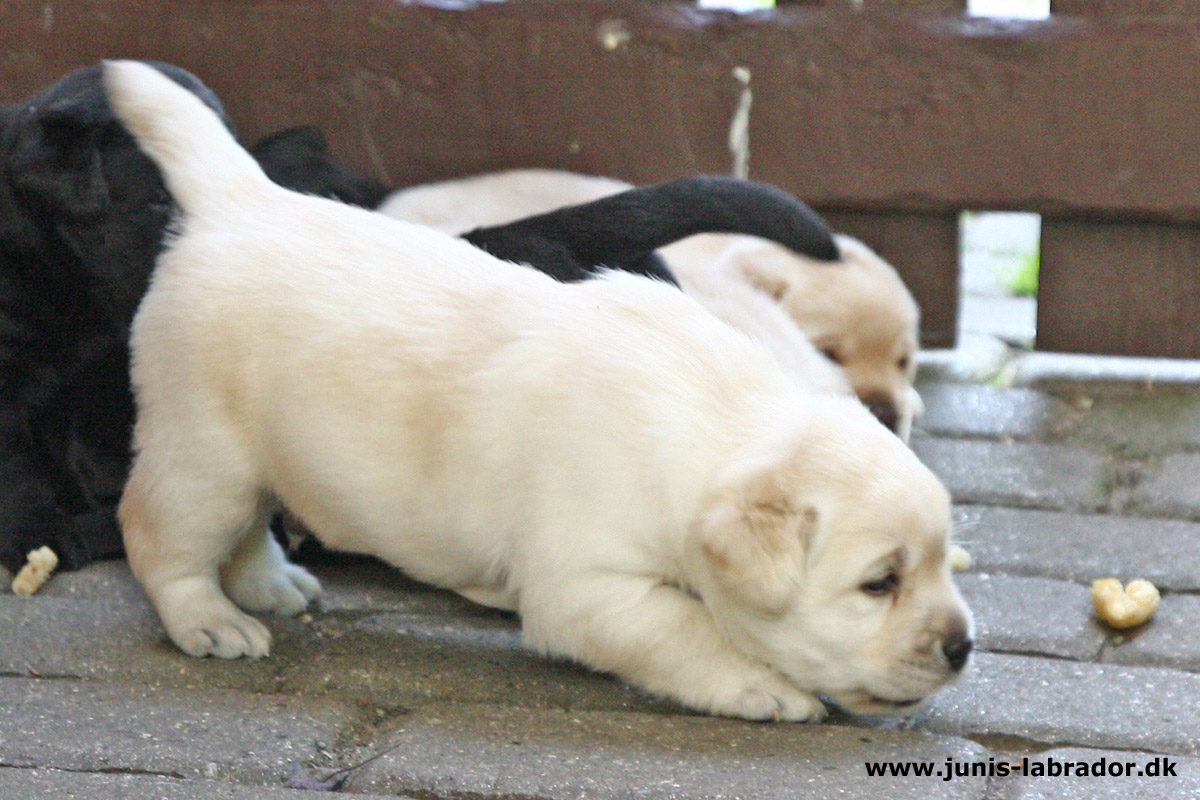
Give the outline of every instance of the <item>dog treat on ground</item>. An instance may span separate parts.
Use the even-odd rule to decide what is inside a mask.
[[[948,560],[952,571],[968,571],[973,565],[973,560],[969,553],[962,547],[958,545],[951,545],[948,551]]]
[[[58,558],[54,551],[46,545],[29,553],[27,562],[13,579],[11,588],[14,594],[25,596],[30,596],[37,592],[49,578],[58,565]]]
[[[1125,588],[1117,578],[1107,578],[1094,581],[1092,585],[1092,600],[1098,616],[1110,626],[1120,629],[1130,628],[1145,623],[1153,617],[1159,605],[1160,594],[1153,584],[1145,580],[1133,580]]]

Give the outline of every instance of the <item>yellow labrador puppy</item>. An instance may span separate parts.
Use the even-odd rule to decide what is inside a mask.
[[[827,359],[839,366],[856,394],[881,421],[907,441],[915,418],[924,411],[923,402],[914,388],[919,321],[919,308],[892,266],[858,240],[844,235],[834,235],[842,258],[834,268],[796,254],[781,245],[753,237],[706,233],[666,247],[660,252],[682,283],[698,275],[734,275],[777,303],[798,323],[808,338]]]
[[[160,169],[181,213],[133,326],[133,381],[137,397],[136,460],[119,510],[131,564],[175,644],[191,655],[263,657],[271,641],[267,629],[243,610],[297,614],[320,589],[313,577],[287,561],[266,531],[266,516],[281,502],[332,547],[378,555],[413,576],[488,605],[518,611],[530,646],[585,663],[697,710],[750,719],[815,720],[825,711],[818,692],[858,712],[887,713],[911,706],[961,673],[971,651],[970,619],[945,563],[950,504],[943,488],[914,455],[852,399],[803,393],[766,352],[666,284],[620,272],[572,285],[502,261],[445,234],[330,201],[292,193],[270,182],[211,112],[192,95],[144,63],[110,61],[104,74],[110,103]]]
[[[882,422],[907,441],[915,418],[924,410],[920,397],[914,388],[919,319],[918,307],[893,267],[860,241],[841,234],[835,237],[843,258],[834,264],[801,256],[780,245],[754,237],[731,234],[703,234],[659,250],[681,287],[729,324],[761,341],[804,382],[820,391],[840,392],[851,388]],[[546,169],[520,169],[418,186],[393,193],[377,210],[395,218],[425,224],[456,235],[480,226],[489,226],[626,191],[631,185],[614,179]]]

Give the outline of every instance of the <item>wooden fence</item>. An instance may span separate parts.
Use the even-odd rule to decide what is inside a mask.
[[[1057,0],[1050,20],[1017,22],[967,18],[956,0],[833,0],[781,3],[776,11],[745,15],[702,11],[676,0],[77,0],[0,0],[0,100],[16,101],[75,67],[116,56],[163,59],[195,72],[221,95],[247,139],[297,122],[321,125],[344,160],[396,186],[522,165],[551,166],[645,182],[694,173],[729,173],[736,160],[728,141],[740,104],[750,101],[748,152],[749,176],[782,186],[815,204],[841,229],[866,239],[899,267],[922,305],[926,346],[952,345],[957,311],[957,217],[962,210],[1027,210],[1043,214],[1043,252],[1037,340],[1039,349],[1200,358],[1200,9],[1187,0]]]

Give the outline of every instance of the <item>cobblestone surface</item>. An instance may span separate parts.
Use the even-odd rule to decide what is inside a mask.
[[[278,783],[290,764],[317,758],[324,742],[331,745],[358,718],[354,707],[325,699],[310,698],[298,705],[289,696],[208,690],[171,689],[115,682],[49,680],[30,678],[4,678],[0,680],[0,706],[5,709],[5,724],[0,732],[0,752],[6,767],[47,767],[71,771],[100,770],[181,777],[228,778],[268,785]],[[44,736],[29,736],[32,731],[45,732]]]
[[[961,577],[959,584],[975,615],[977,645],[983,650],[992,652],[1029,653],[1084,660],[1096,657],[1106,640],[1107,632],[1094,618],[1089,588],[1065,581],[1004,575],[970,574]]]
[[[957,383],[924,384],[928,410],[914,447],[946,481],[956,498],[956,538],[971,552],[975,566],[958,580],[975,613],[979,651],[967,676],[911,716],[879,721],[836,713],[822,726],[753,724],[689,714],[580,667],[535,656],[521,648],[517,619],[413,582],[370,560],[349,560],[317,568],[326,590],[321,606],[306,618],[268,620],[276,639],[270,657],[256,662],[188,659],[171,646],[122,561],[58,576],[33,599],[0,592],[0,797],[193,800],[296,797],[282,782],[302,774],[315,778],[382,752],[382,757],[352,772],[345,790],[366,797],[473,798],[756,798],[911,797],[984,799],[1188,797],[1200,793],[1200,638],[1200,493],[1200,392],[1180,382],[1163,390],[1069,381],[1028,371],[1020,389]],[[1109,576],[1152,579],[1165,593],[1157,618],[1138,629],[1116,633],[1093,619],[1088,588],[1093,579]],[[970,769],[1040,760],[1134,762],[1140,768],[1167,754],[1176,776],[1082,777],[968,774]],[[866,776],[865,762],[964,769],[964,777]]]
[[[1131,499],[1132,506],[1139,512],[1159,516],[1200,519],[1200,480],[1196,480],[1200,472],[1200,453],[1174,453],[1163,458],[1157,470],[1136,488]]]
[[[960,506],[957,510],[956,538],[971,552],[977,571],[1060,578],[1086,584],[1098,578],[1115,576],[1125,580],[1147,578],[1161,588],[1177,591],[1200,590],[1200,523],[1165,519],[1151,519],[1113,515],[1081,514],[979,506]]]
[[[1101,507],[1108,495],[1110,462],[1100,453],[1084,447],[1020,441],[992,441],[923,437],[914,437],[913,448],[943,481],[957,502],[1042,508],[1091,510]]]
[[[977,759],[984,748],[959,738],[860,729],[835,725],[811,726],[759,725],[694,717],[558,711],[535,713],[520,708],[462,707],[410,718],[388,741],[402,745],[354,777],[351,788],[380,792],[400,790],[438,797],[489,795],[548,798],[707,797],[783,797],[819,800],[861,792],[863,763],[868,760],[934,762]],[[878,796],[924,798],[980,798],[987,784],[979,779],[935,786],[925,778],[872,778],[871,789]]]
[[[1005,736],[1051,745],[1069,744],[1115,749],[1126,748],[1152,752],[1192,755],[1200,754],[1200,720],[1193,712],[1195,699],[1200,691],[1200,675],[1172,669],[1092,663],[1023,655],[1001,655],[980,653],[970,678],[938,694],[920,720],[923,728],[944,734],[970,737]]]

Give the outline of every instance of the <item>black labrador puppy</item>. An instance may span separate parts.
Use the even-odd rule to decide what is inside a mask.
[[[0,565],[17,571],[29,551],[48,544],[59,556],[61,569],[75,569],[96,559],[120,556],[124,550],[114,512],[130,461],[129,442],[134,412],[128,377],[128,328],[152,271],[171,212],[171,202],[156,169],[110,113],[97,66],[77,71],[26,101],[0,108],[0,439]],[[270,176],[290,188],[370,207],[384,197],[383,187],[359,177],[332,159],[320,131],[303,127],[281,132],[250,148]],[[218,98],[194,76],[169,64],[154,65],[222,114]]]

